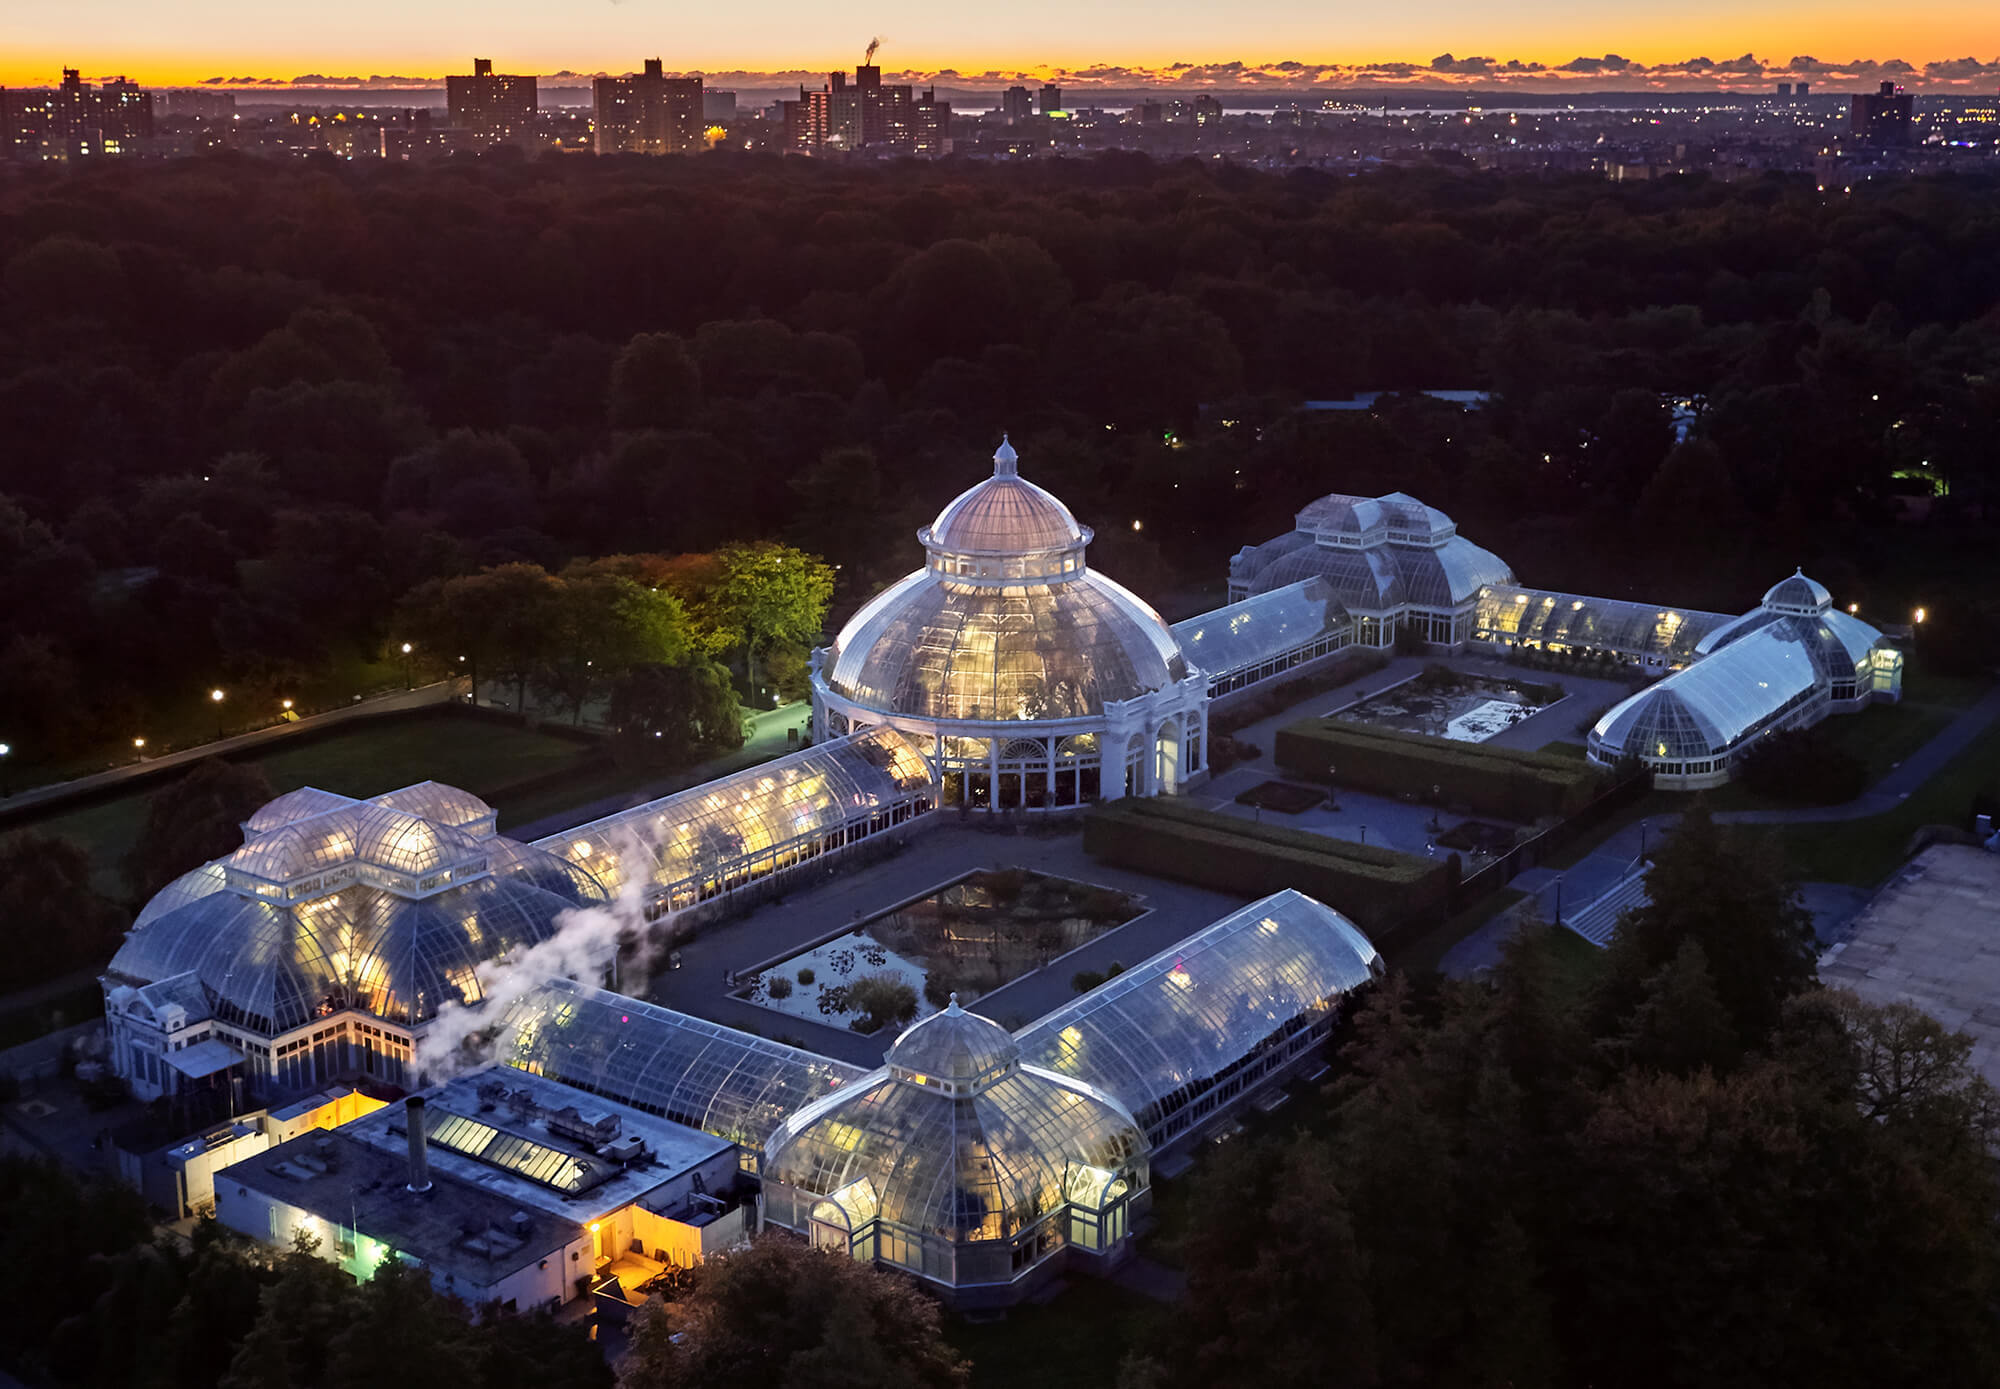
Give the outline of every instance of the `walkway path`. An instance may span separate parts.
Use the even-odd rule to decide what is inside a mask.
[[[1967,708],[1860,797],[1840,805],[1723,812],[1714,817],[1720,823],[1753,824],[1818,823],[1860,819],[1892,811],[1975,741],[2000,717],[2000,686]],[[1679,813],[1667,813],[1627,826],[1612,834],[1581,862],[1562,871],[1536,867],[1516,876],[1511,886],[1530,895],[1541,918],[1555,920],[1554,893],[1563,892],[1565,909],[1587,903],[1614,886],[1621,871],[1679,822]],[[1517,903],[1450,948],[1439,965],[1447,975],[1462,976],[1494,965],[1502,943],[1512,934],[1528,904]],[[1815,931],[1823,941],[1831,937],[1853,917],[1869,894],[1841,883],[1806,883],[1801,890],[1807,906],[1814,912]]]
[[[212,757],[223,756],[258,748],[304,732],[377,716],[446,702],[453,697],[455,682],[445,681],[412,690],[384,695],[314,715],[133,762],[74,779],[27,789],[0,799],[0,810],[11,815],[28,808],[58,803],[80,794],[100,790]]]

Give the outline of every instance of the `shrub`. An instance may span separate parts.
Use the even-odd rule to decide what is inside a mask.
[[[772,975],[766,983],[766,992],[771,999],[783,999],[789,997],[793,992],[793,985],[790,979],[782,975]]]
[[[1407,921],[1438,918],[1456,885],[1457,857],[1439,861],[1273,825],[1249,822],[1167,799],[1127,799],[1097,807],[1085,821],[1084,848],[1095,857],[1126,867],[1254,898],[1292,887],[1334,907],[1373,933],[1388,933]]]
[[[848,1009],[863,1014],[849,1024],[856,1032],[871,1033],[892,1022],[904,1023],[914,1016],[918,1002],[917,992],[911,985],[891,975],[878,974],[861,977],[847,985],[846,1000]]]
[[[1837,804],[1856,798],[1866,790],[1866,767],[1860,758],[1835,743],[1821,727],[1774,733],[1761,739],[1739,758],[1736,776],[1749,790],[1775,799],[1802,804]]]
[[[797,981],[802,986],[810,986],[815,982],[816,976],[815,971],[809,967],[802,967],[797,972]]]
[[[1596,795],[1602,778],[1594,767],[1565,758],[1476,744],[1467,744],[1379,727],[1328,719],[1308,719],[1278,730],[1274,757],[1281,771],[1309,780],[1329,781],[1384,795],[1401,795],[1415,788],[1436,786],[1446,803],[1469,805],[1478,813],[1524,822],[1572,813]]]
[[[1103,972],[1091,970],[1082,970],[1073,975],[1070,982],[1074,992],[1080,994],[1086,993],[1105,982],[1108,976]]]

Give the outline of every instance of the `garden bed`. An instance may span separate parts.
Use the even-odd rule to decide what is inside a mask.
[[[1137,898],[1116,890],[1019,869],[977,870],[925,896],[878,915],[763,970],[736,996],[787,1015],[867,1033],[937,1011],[956,993],[963,1006],[1134,918],[1144,909]]]
[[[1327,792],[1322,788],[1277,780],[1267,780],[1239,794],[1235,799],[1237,803],[1288,814],[1298,814],[1325,804],[1328,798]]]
[[[1434,664],[1419,675],[1333,713],[1343,721],[1469,743],[1484,742],[1563,698],[1561,687],[1465,674]]]

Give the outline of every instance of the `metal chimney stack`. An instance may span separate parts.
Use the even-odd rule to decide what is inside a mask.
[[[410,1178],[407,1190],[420,1194],[430,1190],[431,1184],[428,1174],[427,1137],[425,1126],[425,1099],[419,1095],[412,1095],[406,1101],[406,1116]]]

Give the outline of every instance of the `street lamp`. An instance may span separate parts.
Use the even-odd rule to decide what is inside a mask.
[[[1919,607],[1914,610],[1913,618],[1916,624],[1921,624],[1926,620],[1927,614],[1926,608]]]
[[[217,724],[217,731],[216,736],[219,741],[224,735],[222,705],[225,699],[225,691],[219,687],[211,690],[209,696],[216,712]]]
[[[413,682],[411,656],[414,648],[411,643],[406,641],[401,644],[401,651],[405,668],[406,689],[413,689]]]
[[[6,775],[7,759],[11,753],[12,749],[10,744],[0,741],[0,796],[11,796],[11,785]]]
[[[1562,925],[1562,893],[1564,877],[1559,872],[1555,881],[1555,919],[1554,923],[1557,927]]]

